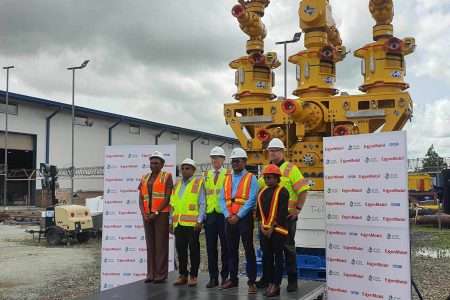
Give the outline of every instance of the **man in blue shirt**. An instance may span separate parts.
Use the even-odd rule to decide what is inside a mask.
[[[258,291],[255,284],[256,276],[256,257],[253,242],[253,232],[254,226],[253,213],[256,203],[259,187],[256,176],[246,171],[245,167],[247,160],[247,153],[241,148],[234,148],[230,157],[233,170],[233,174],[225,179],[223,187],[220,194],[219,201],[220,206],[226,220],[225,226],[229,255],[229,261],[230,279],[219,287],[222,289],[228,289],[237,287],[239,283],[238,277],[239,251],[239,242],[241,238],[244,247],[247,264],[248,288],[248,294],[254,294]]]

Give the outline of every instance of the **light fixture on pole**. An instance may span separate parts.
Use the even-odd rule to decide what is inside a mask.
[[[72,70],[72,123],[72,135],[71,156],[71,171],[70,175],[71,179],[71,203],[73,204],[74,182],[74,139],[75,117],[75,70],[80,69],[82,69],[86,67],[89,61],[90,60],[85,60],[80,66],[67,68],[67,70]]]
[[[5,112],[5,138],[4,159],[4,197],[3,199],[4,209],[6,212],[7,198],[7,184],[8,162],[8,118],[9,96],[9,70],[15,66],[8,66],[2,68],[7,71],[6,90]]]
[[[274,43],[277,45],[282,44],[284,44],[284,97],[286,100],[287,96],[287,44],[290,43],[295,43],[299,41],[301,36],[302,32],[299,32],[295,33],[292,40],[286,41],[282,41]]]

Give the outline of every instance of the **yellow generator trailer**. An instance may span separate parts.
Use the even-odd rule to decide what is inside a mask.
[[[55,205],[47,208],[42,222],[41,223],[41,230],[44,231],[44,235],[47,239],[47,242],[51,245],[57,245],[64,239],[70,237],[75,238],[80,242],[86,242],[89,240],[93,226],[92,218],[87,207],[79,205]]]

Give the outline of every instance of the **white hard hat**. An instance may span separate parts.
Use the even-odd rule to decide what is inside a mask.
[[[225,157],[226,155],[225,156],[225,152],[222,147],[217,146],[213,148],[210,153],[210,156],[221,156]]]
[[[274,148],[278,148],[286,150],[285,149],[285,147],[282,141],[278,138],[273,138],[269,143],[266,149]]]
[[[231,153],[230,157],[231,159],[238,158],[248,158],[247,153],[241,148],[234,148]]]
[[[150,159],[153,158],[159,158],[163,160],[165,163],[165,159],[163,153],[159,151],[155,151],[150,155]]]
[[[189,158],[186,158],[186,160],[185,158],[181,164],[182,165],[190,165],[194,167],[196,170],[196,166],[195,161]]]

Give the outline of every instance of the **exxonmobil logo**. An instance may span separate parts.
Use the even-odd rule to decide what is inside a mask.
[[[379,143],[381,144],[370,144],[364,145],[364,149],[382,148],[386,147],[385,146],[384,142],[383,144]]]
[[[406,218],[400,217],[383,217],[383,221],[388,222],[405,222],[406,220]]]
[[[105,204],[113,205],[114,204],[123,204],[123,201],[121,200],[105,200]]]
[[[105,181],[108,182],[123,182],[123,178],[105,178]]]
[[[102,276],[109,277],[115,277],[120,276],[120,273],[116,272],[102,272]]]
[[[336,230],[327,230],[327,235],[332,236],[345,236],[348,234],[344,231]]]
[[[137,212],[135,211],[119,211],[119,215],[137,215]]]
[[[388,194],[391,193],[402,193],[406,192],[406,189],[403,189],[395,188],[393,189],[383,189],[383,192]]]
[[[103,247],[102,250],[106,252],[119,252],[123,249],[119,247]]]
[[[362,296],[367,298],[374,299],[384,299],[384,296],[383,295],[372,292],[367,292],[363,291],[362,294]]]
[[[325,151],[329,152],[336,151],[340,151],[344,150],[344,147],[332,146],[334,147],[325,147]]]
[[[120,168],[123,169],[134,169],[138,168],[138,165],[136,164],[129,164],[125,165],[120,165]]]
[[[111,158],[109,159],[116,158],[123,158],[125,157],[124,154],[106,154],[106,158]]]
[[[326,204],[328,206],[345,206],[345,202],[341,201],[327,201]]]
[[[343,175],[327,175],[326,174],[325,179],[332,180],[343,179],[346,177]]]
[[[341,218],[344,220],[362,220],[362,216],[358,215],[341,215]]]
[[[110,225],[104,224],[103,227],[105,229],[121,229],[122,227],[122,225],[115,225],[117,224]]]
[[[382,238],[383,236],[382,234],[378,233],[369,233],[361,232],[360,235],[361,236],[365,238]]]
[[[361,175],[358,175],[358,178],[361,179],[365,180],[368,179],[377,179],[381,177],[381,175],[379,174],[365,174]]]
[[[333,263],[347,263],[347,259],[338,258],[328,257],[327,256],[327,261]]]
[[[385,282],[391,284],[398,284],[407,285],[409,281],[400,279],[396,278],[394,279],[390,278],[386,278],[385,276]]]
[[[145,277],[148,275],[145,273],[133,273],[133,277]]]
[[[368,261],[366,262],[367,266],[372,267],[388,268],[389,266],[390,265],[382,262],[374,262]]]
[[[135,236],[119,236],[118,239],[121,240],[137,240],[137,237]]]
[[[364,279],[364,275],[363,274],[355,273],[349,273],[345,272],[344,271],[343,276],[349,278]]]
[[[135,193],[139,191],[138,189],[120,189],[120,192],[123,193]]]
[[[401,161],[405,160],[404,156],[394,156],[390,157],[381,157],[381,161],[384,162],[386,162]]]
[[[363,247],[359,246],[350,246],[344,245],[343,248],[344,249],[348,251],[363,251]]]
[[[351,158],[349,159],[340,159],[340,161],[342,164],[355,163],[359,163],[360,161],[360,159],[358,158]]]
[[[387,254],[394,255],[407,255],[408,253],[409,252],[405,250],[393,249],[385,249],[385,253]]]
[[[362,189],[357,189],[353,188],[351,189],[342,189],[340,190],[344,193],[362,193]]]
[[[365,202],[365,206],[372,207],[386,207],[388,206],[386,202]]]
[[[327,289],[328,291],[333,292],[339,293],[346,294],[348,293],[346,289],[340,288],[338,288],[330,287],[328,285]]]
[[[117,262],[122,263],[133,263],[137,260],[128,258],[126,259],[117,259]]]

